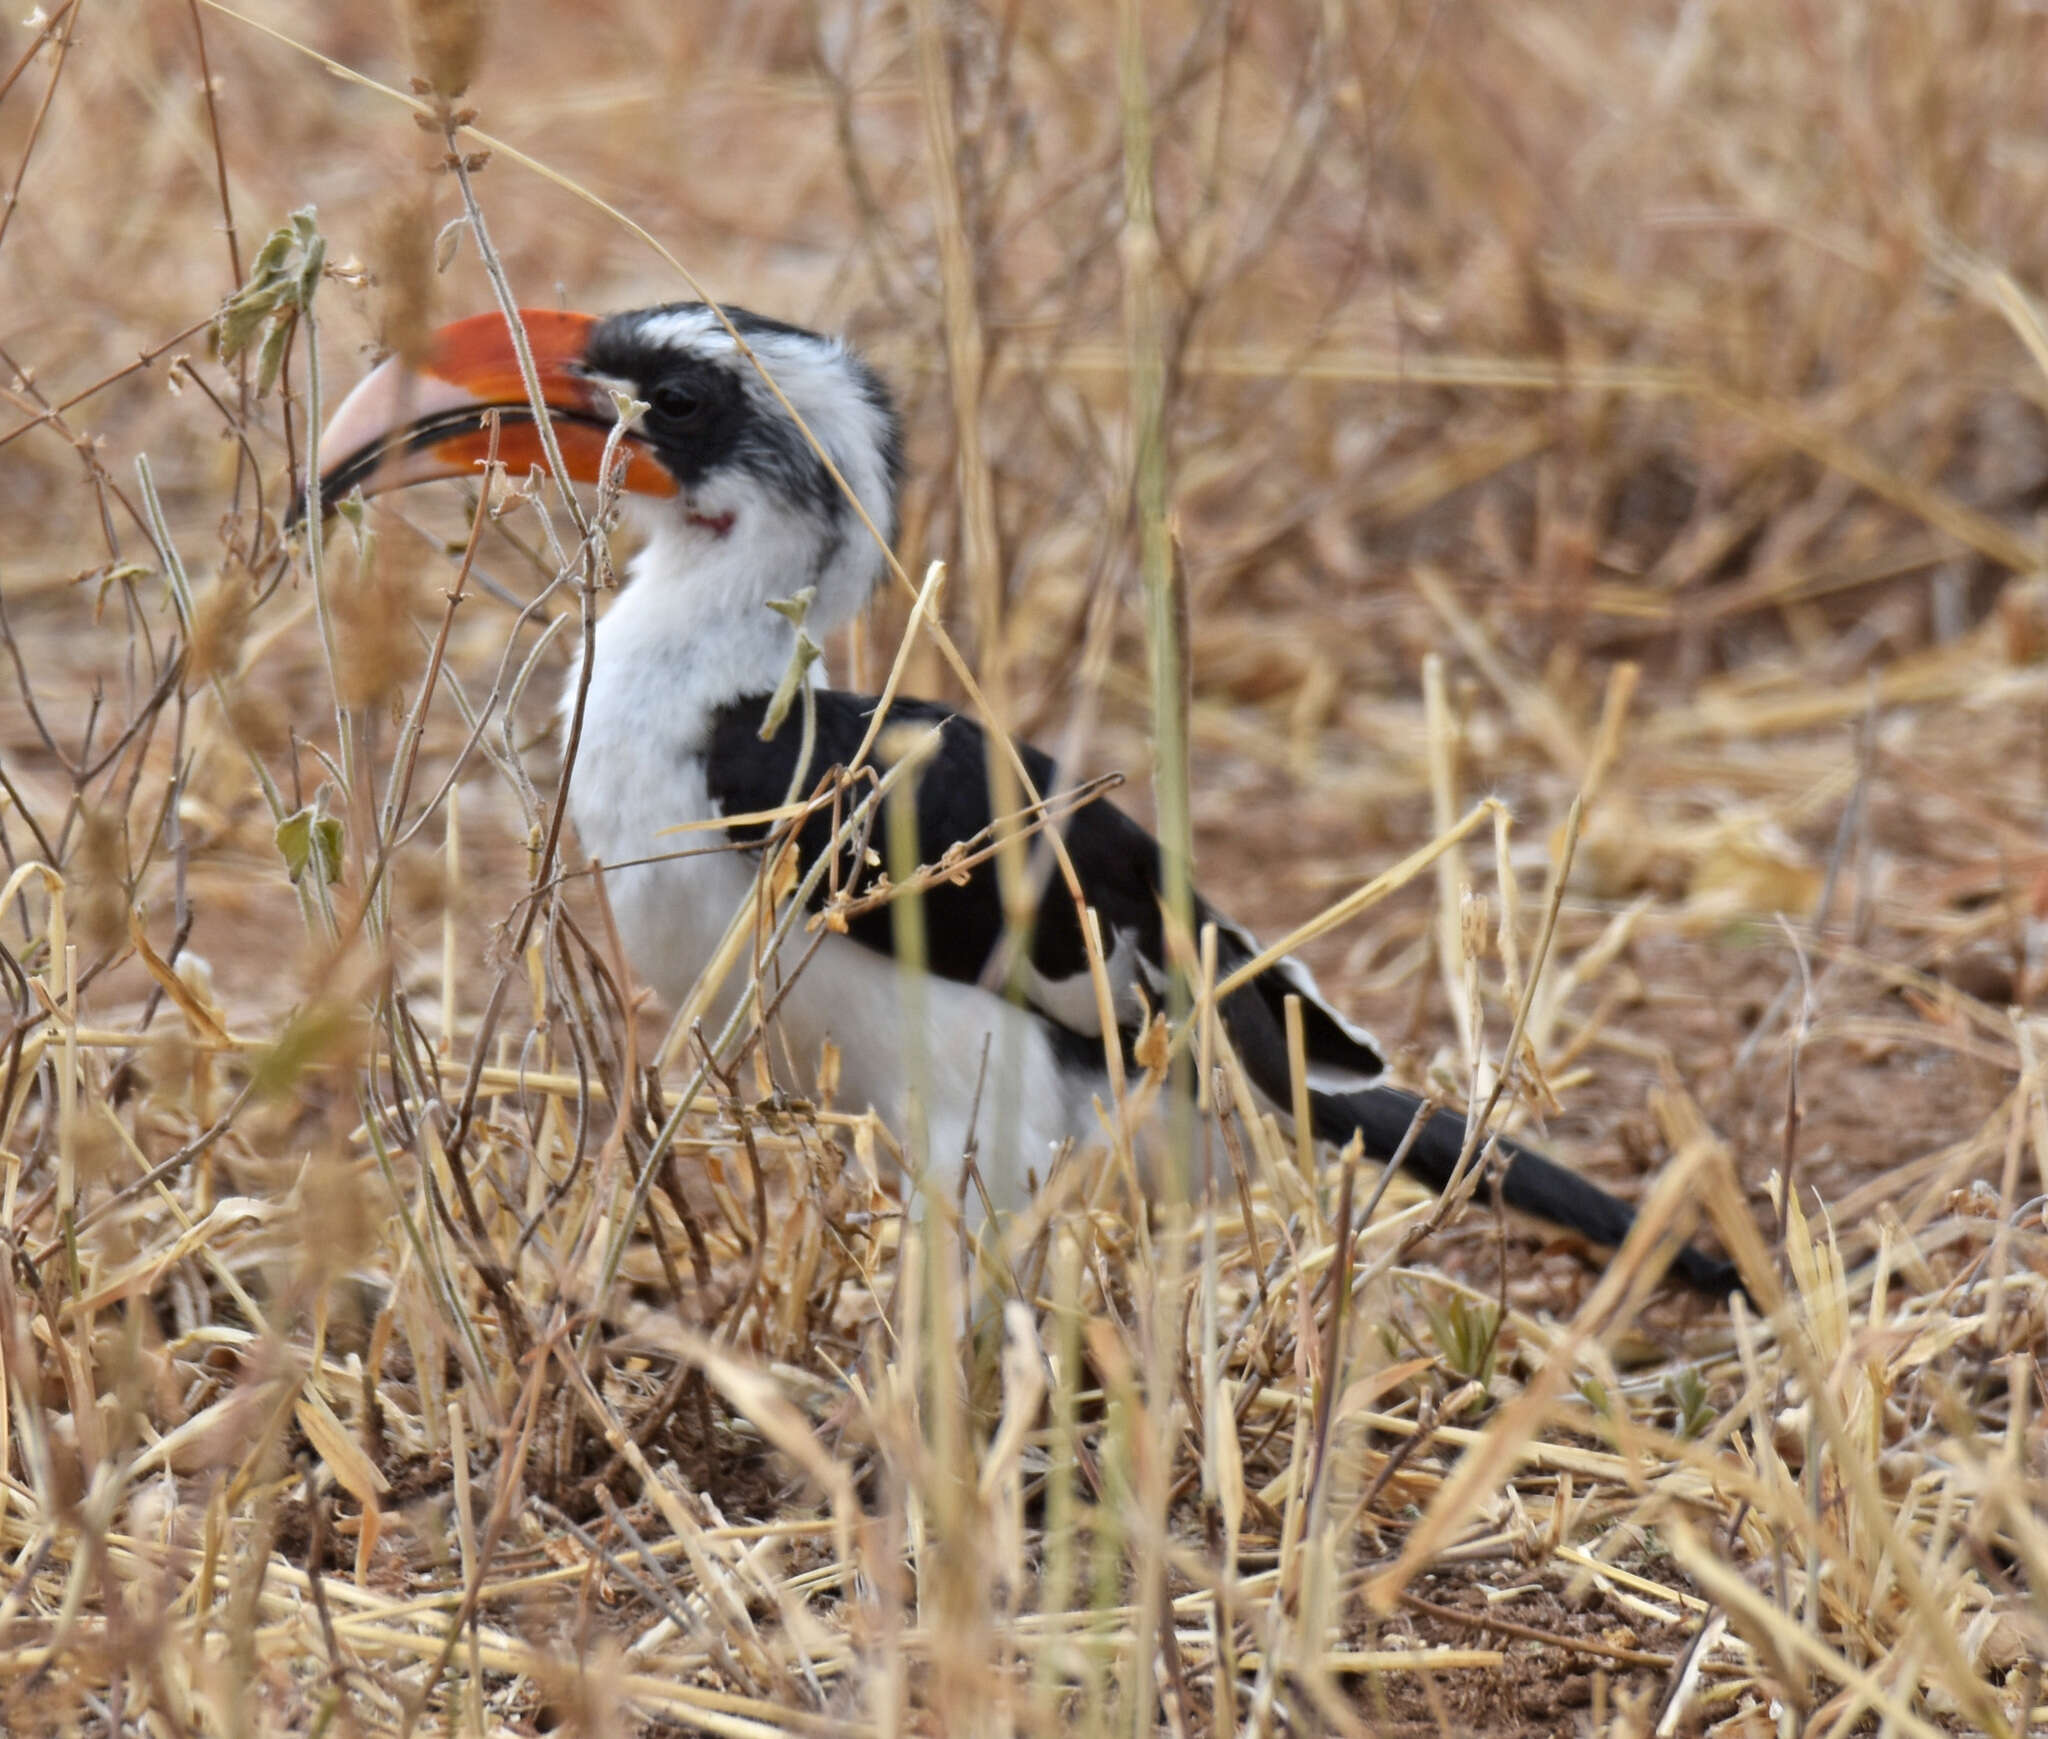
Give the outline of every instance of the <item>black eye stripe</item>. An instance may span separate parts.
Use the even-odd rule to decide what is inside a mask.
[[[751,478],[787,508],[841,531],[851,511],[826,466],[784,410],[756,385],[753,365],[734,354],[698,304],[681,303],[608,317],[593,331],[583,363],[593,373],[621,383],[649,406],[640,432],[666,470],[686,491],[720,475]],[[874,417],[883,488],[892,496],[901,476],[900,430],[890,397],[880,379],[853,354],[812,332],[729,307],[726,312],[748,340],[788,341],[812,365],[830,359],[843,377],[833,384],[858,399]],[[664,402],[664,387],[699,402]],[[775,370],[775,343],[764,360]]]

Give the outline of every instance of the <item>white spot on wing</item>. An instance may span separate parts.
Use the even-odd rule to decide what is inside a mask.
[[[1027,962],[1024,980],[1026,1000],[1043,1015],[1073,1032],[1094,1038],[1102,1035],[1094,984],[1087,969],[1066,978],[1046,978]],[[1113,929],[1113,945],[1104,962],[1114,1013],[1119,1025],[1135,1026],[1144,1012],[1137,979],[1141,973],[1155,998],[1165,983],[1159,967],[1142,953],[1135,932],[1126,928]]]
[[[1375,1058],[1384,1058],[1385,1050],[1370,1032],[1347,1017],[1323,995],[1306,965],[1291,955],[1281,957],[1269,970],[1279,975],[1291,990],[1319,1009],[1345,1037],[1364,1048]],[[1332,1068],[1323,1063],[1309,1070],[1309,1085],[1317,1091],[1344,1092],[1377,1084],[1384,1076],[1384,1069],[1354,1071]],[[1218,930],[1232,937],[1244,950],[1247,958],[1256,957],[1261,947],[1250,932],[1230,920],[1217,917]]]

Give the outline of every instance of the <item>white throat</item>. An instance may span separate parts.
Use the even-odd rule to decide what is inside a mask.
[[[686,499],[637,504],[647,536],[627,567],[626,582],[597,629],[593,688],[628,679],[641,668],[659,671],[668,683],[684,682],[706,709],[773,690],[782,682],[796,648],[796,626],[771,604],[813,593],[804,627],[817,642],[858,617],[871,595],[882,560],[868,531],[849,513],[828,518],[789,510],[752,477],[726,477]]]
[[[580,694],[584,710],[567,802],[583,855],[605,864],[607,894],[634,969],[673,1007],[685,996],[752,881],[752,868],[709,833],[668,831],[713,818],[705,762],[717,713],[733,701],[773,691],[790,664],[797,630],[764,602],[786,590],[763,579],[767,551],[739,516],[726,534],[688,525],[677,512],[629,563],[626,580],[596,628],[588,685],[572,663],[561,699],[563,743]]]

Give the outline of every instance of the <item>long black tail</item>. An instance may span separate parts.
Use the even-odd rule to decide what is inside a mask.
[[[1619,1246],[1636,1220],[1633,1207],[1557,1162],[1506,1137],[1498,1137],[1495,1148],[1509,1159],[1502,1181],[1502,1196],[1508,1205],[1546,1219],[1603,1245]],[[1368,1157],[1385,1162],[1398,1150],[1423,1102],[1419,1096],[1389,1085],[1340,1093],[1311,1093],[1311,1110],[1318,1138],[1340,1146],[1358,1132]],[[1439,1109],[1419,1129],[1403,1168],[1439,1191],[1449,1182],[1467,1135],[1464,1115]],[[1673,1270],[1693,1286],[1722,1297],[1741,1284],[1733,1264],[1687,1246],[1674,1257]]]

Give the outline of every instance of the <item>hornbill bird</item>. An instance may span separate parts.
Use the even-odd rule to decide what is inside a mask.
[[[843,341],[734,308],[681,303],[604,317],[538,310],[520,316],[556,449],[571,480],[597,483],[606,461],[646,535],[617,598],[596,626],[588,687],[572,672],[564,707],[584,706],[567,807],[585,851],[600,862],[617,927],[634,968],[674,1007],[691,991],[751,890],[766,830],[758,819],[857,758],[878,699],[814,684],[805,707],[764,738],[763,725],[798,647],[799,624],[769,605],[810,589],[806,628],[821,637],[861,614],[886,568],[880,539],[894,539],[902,450],[898,418],[883,382]],[[1098,1134],[1094,1103],[1109,1100],[1099,1003],[1074,897],[1062,876],[1045,877],[1023,948],[1005,947],[1005,905],[992,860],[924,888],[925,972],[917,998],[903,995],[887,904],[845,906],[775,1003],[778,1042],[796,1069],[814,1067],[827,1040],[840,1051],[839,1100],[904,1130],[916,1093],[934,1179],[959,1178],[968,1152],[998,1206],[1016,1206],[1062,1144]],[[491,443],[515,476],[547,461],[508,323],[495,312],[445,326],[420,367],[385,360],[340,404],[323,436],[323,500],[475,472]],[[1219,1015],[1253,1086],[1283,1116],[1292,1100],[1284,999],[1299,995],[1313,1134],[1385,1161],[1414,1129],[1406,1169],[1441,1190],[1466,1143],[1466,1119],[1389,1083],[1380,1046],[1326,1001],[1301,963],[1281,957],[1224,998]],[[1119,1044],[1164,1000],[1169,971],[1158,842],[1109,801],[1088,801],[1057,820],[1082,896],[1097,915]],[[917,861],[937,865],[950,846],[984,837],[995,819],[982,727],[939,704],[895,699],[887,719],[926,736],[913,783]],[[1503,1138],[1495,1146],[1504,1201],[1605,1245],[1619,1244],[1634,1219],[1632,1207],[1551,1159]],[[802,863],[837,850],[841,891],[874,883],[880,855],[851,847],[822,809],[797,834]],[[1257,958],[1254,939],[1197,899],[1195,927],[1216,923],[1220,976]],[[1686,1246],[1674,1265],[1695,1286],[1725,1293],[1735,1282],[1731,1266]],[[1049,798],[1059,783],[1050,757],[1019,745],[1033,787]],[[725,836],[663,838],[664,830],[695,821]],[[633,400],[644,407],[626,432],[615,426]]]

